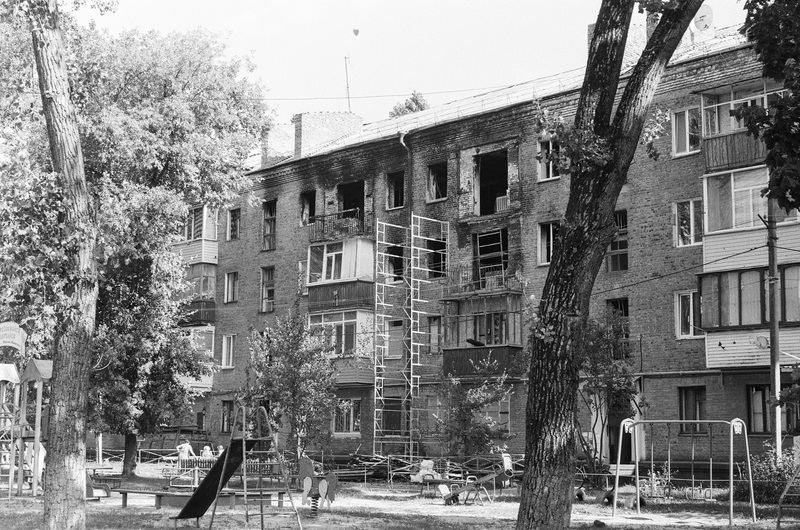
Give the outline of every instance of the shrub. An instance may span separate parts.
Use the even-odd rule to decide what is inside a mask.
[[[792,477],[796,468],[793,448],[782,450],[780,463],[777,458],[778,452],[770,442],[764,442],[765,452],[751,457],[753,485],[755,502],[761,504],[777,504],[786,484]],[[749,494],[746,471],[743,466],[740,470],[740,480],[734,484],[734,500],[749,502]],[[798,504],[800,500],[796,497],[787,498],[788,503]]]

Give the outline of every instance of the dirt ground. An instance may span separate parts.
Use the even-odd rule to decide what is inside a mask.
[[[343,483],[331,508],[320,509],[316,517],[312,517],[310,506],[299,507],[301,521],[304,529],[325,529],[330,528],[355,530],[378,529],[452,530],[473,529],[510,530],[514,528],[519,504],[515,490],[506,490],[492,503],[445,506],[441,498],[431,492],[421,497],[419,486],[402,484],[390,489],[385,482],[377,483]],[[728,526],[727,504],[723,503],[693,507],[680,502],[674,505],[642,507],[641,513],[620,507],[612,518],[610,507],[590,501],[573,505],[572,528],[590,528],[598,526],[645,529],[654,528],[720,528]],[[87,503],[88,528],[126,529],[172,528],[176,522],[169,518],[177,516],[184,499],[177,499],[179,506],[166,505],[160,510],[155,510],[153,495],[128,494],[128,508],[122,509],[120,493],[112,492],[111,497]],[[35,499],[28,497],[7,499],[6,493],[0,490],[0,528],[11,530],[32,530],[40,525],[42,510],[41,498]],[[221,500],[215,513],[213,527],[223,530],[261,527],[257,514],[258,507],[250,507],[250,523],[245,522],[245,511],[241,503],[231,510],[227,501]],[[131,489],[163,490],[167,483],[160,473],[164,465],[146,464],[138,468],[139,478],[122,479],[121,487]],[[775,520],[762,510],[758,523],[748,520],[746,506],[737,506],[733,526],[761,529],[774,528]],[[298,520],[291,514],[287,517],[271,516],[265,519],[265,528],[299,528]],[[210,527],[211,509],[200,522],[202,528]],[[194,526],[194,521],[181,521],[179,526]],[[797,526],[798,522],[795,515],[787,527]],[[300,504],[300,494],[294,494],[295,503]]]

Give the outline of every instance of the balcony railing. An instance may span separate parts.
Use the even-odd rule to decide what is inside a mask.
[[[447,272],[445,286],[445,294],[451,296],[455,295],[476,293],[481,291],[492,292],[504,292],[521,290],[521,284],[515,274],[511,274],[507,268],[500,265],[489,265],[479,266],[467,265],[451,267]]]
[[[187,316],[181,321],[181,325],[185,326],[190,325],[213,324],[215,321],[215,313],[216,305],[214,300],[193,300],[188,307]]]
[[[706,173],[710,173],[760,164],[764,161],[767,153],[766,147],[762,140],[754,138],[742,130],[733,133],[704,138],[702,149],[704,153],[706,166]]]
[[[374,382],[374,366],[370,358],[359,358],[340,358],[333,361],[335,373],[336,386],[355,386],[372,385]]]
[[[309,234],[310,242],[341,239],[362,235],[371,234],[373,230],[373,216],[372,212],[365,212],[359,208],[352,209],[335,212],[331,214],[311,217],[308,224]]]
[[[308,284],[308,309],[313,312],[339,308],[372,308],[374,304],[375,290],[374,283],[361,281],[351,281],[338,283],[326,283],[318,285]]]
[[[523,348],[519,346],[487,346],[485,347],[477,347],[446,349],[443,352],[443,372],[454,376],[465,377],[480,375],[498,375],[504,371],[512,375],[519,375],[523,373],[525,368],[521,358]],[[491,368],[488,374],[480,369],[488,360]]]

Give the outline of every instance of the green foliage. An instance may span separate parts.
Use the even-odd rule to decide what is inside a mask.
[[[335,403],[334,382],[334,370],[331,359],[335,352],[321,337],[310,329],[306,319],[296,306],[284,316],[277,317],[274,326],[266,326],[264,332],[252,331],[249,341],[250,360],[246,375],[246,384],[240,391],[245,400],[255,407],[267,401],[272,419],[277,426],[288,430],[287,447],[295,447],[298,457],[312,444],[327,441]]]
[[[758,107],[746,107],[737,111],[737,116],[743,118],[749,132],[757,137],[762,137],[769,151],[765,160],[770,173],[769,187],[765,191],[787,211],[800,207],[800,106],[800,4],[794,0],[748,0],[745,5],[747,16],[743,31],[751,42],[763,66],[764,76],[783,81],[786,92],[771,102],[769,110]]]
[[[411,97],[407,99],[402,103],[399,102],[395,104],[392,110],[389,114],[390,118],[398,117],[407,114],[417,112],[428,109],[430,107],[425,99],[423,94],[417,91],[413,91]]]
[[[591,440],[586,440],[581,437],[581,443],[590,473],[600,473],[605,465],[602,458],[604,451],[604,436],[611,417],[633,417],[638,408],[644,407],[645,403],[639,398],[633,374],[633,367],[626,340],[628,325],[626,319],[615,313],[609,311],[599,320],[589,320],[576,337],[574,351],[581,368],[581,384],[579,388],[579,397],[592,416],[592,423],[590,431]],[[579,425],[578,432],[583,432]]]
[[[498,425],[494,419],[483,412],[486,407],[508,398],[511,393],[511,386],[506,384],[507,376],[505,372],[495,377],[496,367],[488,362],[476,367],[478,372],[477,382],[473,383],[466,382],[450,374],[441,374],[436,389],[441,405],[441,409],[428,433],[440,439],[446,454],[463,456],[481,454],[502,448],[496,445],[497,441],[507,438],[509,434],[506,426]]]
[[[786,449],[779,455],[774,445],[769,442],[764,442],[765,451],[751,456],[752,475],[755,503],[760,504],[777,504],[781,494],[787,482],[795,472],[796,466],[793,448]],[[749,486],[747,482],[746,468],[742,467],[740,471],[740,479],[734,483],[734,500],[741,501],[749,501]],[[785,502],[790,503],[797,503],[797,498],[787,498]]]
[[[243,175],[243,161],[267,131],[270,120],[258,86],[247,79],[251,67],[245,59],[228,57],[221,38],[202,31],[164,35],[131,31],[117,36],[77,25],[67,14],[62,17],[71,95],[77,109],[87,181],[95,215],[91,227],[67,225],[62,212],[67,201],[52,174],[49,147],[44,130],[29,31],[20,19],[0,22],[0,124],[0,172],[0,320],[15,320],[29,333],[28,355],[49,358],[59,325],[70,310],[67,295],[79,279],[70,269],[68,259],[83,237],[97,237],[95,251],[99,280],[91,407],[92,428],[121,433],[151,433],[188,410],[193,398],[181,377],[195,378],[208,372],[209,359],[198,356],[188,335],[177,327],[185,309],[184,264],[170,251],[189,204],[203,202],[217,207],[239,194],[250,183]]]

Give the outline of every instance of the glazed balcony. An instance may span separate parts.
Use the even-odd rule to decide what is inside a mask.
[[[356,280],[347,282],[325,283],[318,285],[308,284],[308,311],[316,312],[334,309],[349,309],[360,308],[373,309],[375,301],[375,290],[373,282]]]
[[[215,323],[215,316],[216,304],[214,300],[193,300],[188,306],[187,315],[181,323],[182,326],[191,326],[211,324]]]

